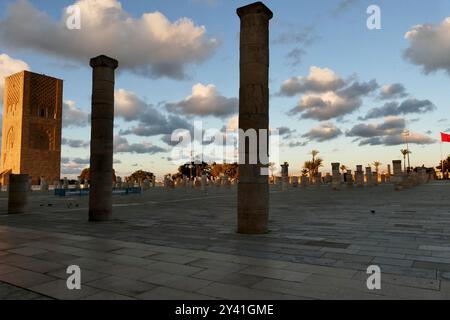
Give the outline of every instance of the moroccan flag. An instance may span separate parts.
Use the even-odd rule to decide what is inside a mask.
[[[441,141],[444,142],[450,142],[450,134],[442,133],[441,131]]]

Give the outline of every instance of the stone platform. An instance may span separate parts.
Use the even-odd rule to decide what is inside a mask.
[[[55,197],[50,193],[32,192],[29,213],[7,216],[7,193],[0,193],[0,299],[450,299],[450,183],[433,182],[410,189],[395,192],[392,185],[334,190],[328,186],[312,186],[305,189],[293,188],[283,193],[273,186],[270,195],[270,232],[263,235],[242,235],[236,233],[236,191],[213,187],[204,192],[199,190],[154,188],[140,195],[114,196],[113,221],[96,223],[88,222],[88,197]],[[76,264],[81,268],[82,290],[66,289],[66,267]],[[381,269],[381,290],[369,291],[366,286],[368,265],[378,265]]]

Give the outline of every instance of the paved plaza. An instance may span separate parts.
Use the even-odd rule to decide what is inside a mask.
[[[137,195],[114,195],[113,220],[106,222],[88,222],[88,197],[55,197],[52,193],[32,192],[29,213],[7,216],[7,192],[0,193],[0,299],[370,299],[450,299],[450,184],[436,181],[398,192],[389,184],[376,187],[352,188],[342,187],[341,191],[333,191],[330,186],[310,186],[306,188],[292,188],[282,193],[278,187],[271,187],[269,233],[262,235],[237,235],[236,212],[237,189],[209,187],[206,192],[199,189],[166,189],[158,187]],[[68,290],[66,286],[68,265],[78,265],[81,269],[82,290]],[[381,269],[381,290],[368,291],[366,284],[368,265],[378,265]]]

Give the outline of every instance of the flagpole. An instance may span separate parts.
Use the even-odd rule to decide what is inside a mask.
[[[442,180],[444,180],[444,166],[443,159],[442,144],[442,139],[441,137],[440,146],[441,162],[441,170]]]

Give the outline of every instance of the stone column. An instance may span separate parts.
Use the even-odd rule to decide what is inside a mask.
[[[366,180],[367,186],[372,186],[373,182],[373,175],[371,169],[371,167],[367,167],[365,168],[366,172]]]
[[[353,187],[353,177],[352,172],[351,170],[347,170],[346,178],[346,182],[348,187]]]
[[[362,165],[357,165],[356,168],[355,176],[356,184],[359,187],[363,187],[364,185],[364,173],[362,167]]]
[[[63,182],[63,188],[66,190],[70,189],[69,188],[69,183],[67,177],[64,177]]]
[[[8,199],[8,214],[12,214],[23,213],[25,212],[28,201],[29,185],[29,176],[26,174],[9,174]]]
[[[322,183],[322,173],[320,172],[318,172],[315,177],[314,179],[315,179],[314,181],[316,185],[321,185]]]
[[[239,104],[239,128],[245,132],[250,129],[255,129],[259,141],[263,141],[259,133],[259,129],[265,129],[268,136],[269,120],[269,90],[268,86],[269,74],[269,21],[273,16],[272,11],[259,1],[236,9],[241,22],[240,29],[240,81]],[[245,159],[239,159],[238,206],[238,232],[248,234],[259,234],[268,232],[269,200],[269,188],[267,174],[263,175],[261,170],[268,171],[267,165],[262,163],[257,154],[257,164],[249,163],[250,148],[245,138],[239,137],[239,149],[245,149]],[[268,140],[266,136],[266,146],[268,151]]]
[[[118,66],[118,61],[103,55],[91,59],[90,65],[93,69],[91,131],[90,160],[90,183],[89,206],[89,221],[104,221],[111,219],[112,209],[113,165],[113,134],[114,112],[114,96],[115,70]]]
[[[289,172],[288,170],[289,164],[286,162],[285,161],[283,165],[281,165],[281,176],[282,174],[281,181],[281,187],[282,191],[286,192],[288,190],[289,180]]]
[[[392,175],[391,180],[393,183],[397,183],[401,181],[402,179],[402,164],[401,160],[394,160],[392,161],[393,167],[393,177]]]
[[[374,186],[378,186],[378,181],[379,177],[377,176],[379,176],[377,171],[375,171],[374,173],[373,171],[372,182]]]
[[[336,190],[338,190],[340,189],[341,181],[341,175],[339,170],[340,164],[341,163],[332,163],[332,188]]]
[[[302,175],[301,178],[301,186],[302,188],[306,188],[307,187],[309,182],[309,178],[306,176]]]
[[[202,174],[201,179],[201,189],[202,191],[206,191],[207,185],[207,178],[206,174]]]
[[[49,190],[48,183],[46,182],[44,177],[41,177],[40,180],[40,191],[47,191]]]
[[[298,186],[298,176],[292,176],[292,186],[295,188],[299,187]]]

